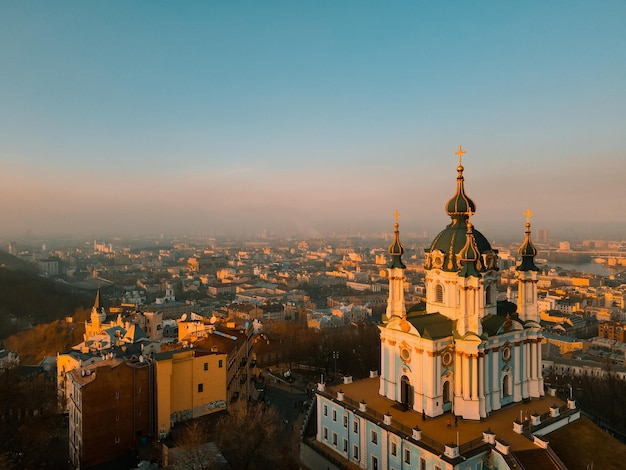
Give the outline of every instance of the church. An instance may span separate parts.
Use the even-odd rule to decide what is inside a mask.
[[[457,169],[456,192],[445,206],[451,221],[435,238],[425,253],[424,267],[426,272],[426,301],[423,309],[406,312],[403,293],[404,271],[398,221],[395,225],[394,240],[388,250],[392,260],[388,269],[389,295],[386,317],[381,328],[381,361],[380,394],[407,407],[432,417],[448,412],[463,418],[478,420],[508,404],[544,395],[541,367],[541,333],[537,295],[537,268],[534,263],[536,252],[530,237],[530,220],[526,224],[525,239],[519,250],[522,260],[517,269],[520,299],[517,306],[508,302],[497,302],[498,268],[498,253],[472,224],[470,219],[476,210],[475,203],[465,194],[463,168],[460,163]],[[460,148],[457,154],[462,155],[464,151]]]
[[[565,401],[544,392],[541,350],[542,335],[537,298],[538,269],[535,263],[536,250],[531,240],[530,215],[528,210],[523,241],[519,248],[520,260],[515,268],[519,292],[517,304],[496,299],[500,277],[498,252],[471,222],[477,206],[465,192],[463,158],[465,151],[459,146],[456,191],[444,207],[451,220],[424,251],[425,301],[407,310],[404,295],[406,267],[402,259],[404,251],[400,236],[399,213],[395,214],[394,238],[388,250],[390,260],[387,271],[389,290],[386,312],[379,327],[381,348],[380,371],[371,371],[369,378],[354,381],[345,376],[341,385],[318,384],[315,405],[316,430],[311,452],[303,460],[313,468],[430,469],[457,469],[528,468],[515,456],[529,451],[535,459],[551,459],[545,435],[579,418],[574,399]]]

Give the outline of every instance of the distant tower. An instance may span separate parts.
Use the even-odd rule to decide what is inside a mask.
[[[539,268],[535,265],[534,261],[537,251],[531,240],[530,222],[530,218],[532,214],[529,209],[524,213],[527,217],[525,235],[525,239],[519,249],[519,253],[522,259],[518,267],[516,268],[518,281],[518,312],[520,320],[525,321],[530,320],[539,323],[540,319],[539,316],[537,300],[537,290],[538,274]]]
[[[98,289],[90,317],[91,323],[91,330],[92,334],[96,334],[100,329],[102,325],[106,318],[106,314],[104,309],[101,305],[100,298],[100,289]]]

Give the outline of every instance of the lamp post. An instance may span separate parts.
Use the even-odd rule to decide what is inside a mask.
[[[335,369],[335,376],[337,373],[337,360],[339,357],[339,352],[334,350],[332,356],[333,354]]]

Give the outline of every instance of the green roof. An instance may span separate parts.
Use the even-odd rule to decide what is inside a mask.
[[[425,313],[415,313],[407,317],[407,320],[417,329],[421,337],[434,340],[452,336],[452,332],[454,327],[454,321],[439,313],[433,313],[429,314]]]

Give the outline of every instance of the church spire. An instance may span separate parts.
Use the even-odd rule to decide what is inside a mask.
[[[406,267],[403,263],[401,257],[404,252],[404,249],[399,239],[399,226],[398,219],[400,214],[396,211],[394,215],[396,219],[394,227],[394,240],[388,249],[392,259],[388,269],[389,291],[388,302],[386,312],[386,317],[388,321],[394,317],[398,317],[404,319],[406,316],[406,309],[404,299],[404,284],[405,280],[404,271]]]
[[[466,243],[457,256],[457,264],[462,266],[458,274],[462,277],[481,277],[480,272],[481,268],[480,259],[480,253],[477,246],[473,231],[473,226],[470,220],[472,214],[468,212],[466,239]]]
[[[391,256],[392,260],[389,267],[392,268],[399,268],[404,269],[407,267],[402,263],[401,257],[404,252],[404,248],[399,238],[399,225],[398,220],[400,215],[397,210],[394,215],[396,219],[394,227],[394,240],[388,248],[388,252]]]
[[[524,214],[527,218],[525,234],[525,240],[519,249],[519,253],[522,258],[522,261],[516,269],[519,271],[539,271],[539,268],[535,265],[534,261],[537,251],[531,240],[530,221],[530,217],[533,215],[529,208]]]
[[[464,169],[462,165],[462,157],[466,152],[460,145],[458,151],[454,153],[459,156],[459,164],[457,168],[457,186],[455,195],[446,203],[446,210],[449,216],[455,221],[460,218],[467,218],[468,214],[472,214],[475,213],[475,203],[465,194],[463,173]]]

